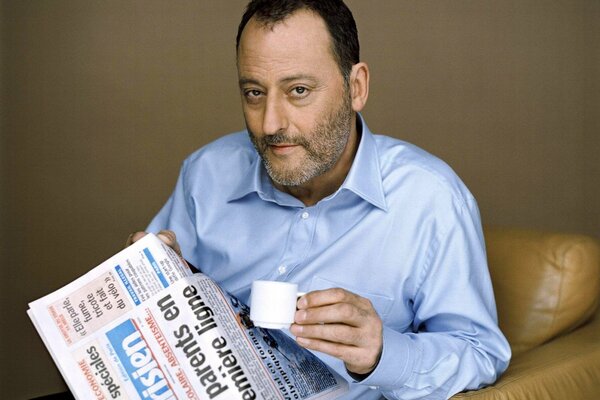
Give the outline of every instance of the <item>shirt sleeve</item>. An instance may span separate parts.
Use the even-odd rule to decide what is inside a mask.
[[[436,247],[423,270],[423,278],[412,301],[415,314],[412,333],[401,333],[384,326],[383,341],[383,352],[378,366],[361,384],[377,388],[389,399],[446,399],[465,389],[476,389],[494,382],[507,367],[510,356],[510,346],[498,328],[494,297],[486,261],[485,248],[477,208],[474,201],[471,207],[465,206],[447,228],[439,232],[430,245]]]
[[[196,218],[193,199],[188,192],[187,178],[189,173],[187,159],[183,164],[174,190],[173,192],[163,207],[153,219],[147,228],[147,232],[157,233],[158,231],[167,229],[175,232],[179,244],[182,251],[183,257],[194,265],[198,265],[195,258],[197,242],[197,237],[195,224]]]

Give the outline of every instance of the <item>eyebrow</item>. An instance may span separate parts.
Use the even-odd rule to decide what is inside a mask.
[[[240,78],[239,81],[239,86],[241,87],[248,84],[253,84],[260,85],[260,84],[257,80],[249,78]]]
[[[277,82],[280,83],[286,83],[291,82],[297,80],[307,80],[313,83],[317,83],[317,79],[314,76],[306,74],[300,74],[296,75],[293,75],[282,79]],[[251,78],[245,78],[243,77],[239,79],[239,86],[241,87],[244,85],[251,84],[262,85],[258,80]]]

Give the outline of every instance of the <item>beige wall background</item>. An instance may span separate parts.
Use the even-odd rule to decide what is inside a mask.
[[[3,398],[28,398],[65,389],[64,385],[26,315],[27,303],[69,282],[120,249],[129,232],[143,228],[166,199],[175,182],[182,159],[193,150],[223,134],[243,128],[236,82],[234,38],[245,1],[140,1],[22,0],[0,2],[1,60],[1,248],[1,303],[0,392]],[[484,224],[579,232],[600,237],[600,97],[599,92],[600,2],[593,0],[556,0],[368,1],[348,1],[358,22],[363,58],[372,68],[371,98],[364,113],[372,130],[408,140],[443,158],[458,172],[478,199]]]

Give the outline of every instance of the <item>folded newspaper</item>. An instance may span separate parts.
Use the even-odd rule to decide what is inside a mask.
[[[71,283],[52,293],[29,304],[28,314],[74,396],[82,399],[333,399],[347,391],[347,382],[310,352],[300,347],[285,332],[254,327],[249,317],[249,307],[223,290],[208,277],[200,273],[193,274],[189,267],[174,251],[153,235],[149,234]]]

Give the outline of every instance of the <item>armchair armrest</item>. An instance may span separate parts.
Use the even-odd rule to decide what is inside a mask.
[[[580,328],[516,356],[503,376],[492,386],[480,390],[460,393],[452,397],[452,399],[495,400],[520,400],[524,399],[565,400],[579,400],[600,399],[600,310],[598,310],[592,320]]]

